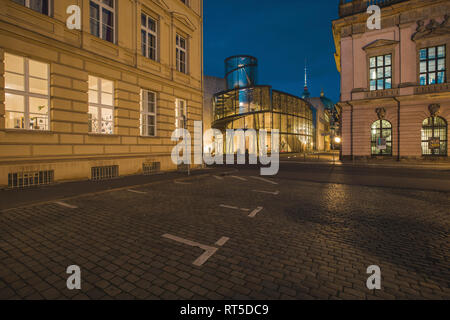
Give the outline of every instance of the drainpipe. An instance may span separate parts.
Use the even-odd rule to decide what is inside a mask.
[[[393,97],[393,101],[394,99],[397,103],[397,150],[397,161],[400,161],[400,108],[401,104],[399,100],[395,97]]]
[[[351,122],[350,126],[351,144],[351,157],[352,161],[354,161],[354,157],[353,136],[353,113],[354,107],[351,103],[347,101],[347,103],[351,108]]]

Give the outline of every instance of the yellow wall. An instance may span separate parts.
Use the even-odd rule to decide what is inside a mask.
[[[162,170],[174,169],[175,165],[169,159],[174,143],[169,140],[175,127],[175,98],[187,99],[188,107],[189,130],[193,133],[193,120],[202,120],[202,54],[203,50],[202,19],[202,0],[190,0],[190,7],[186,7],[180,0],[147,0],[141,1],[117,0],[116,45],[89,34],[89,0],[53,0],[53,14],[49,17],[17,4],[9,0],[0,0],[0,186],[7,185],[8,172],[55,169],[55,180],[89,179],[91,167],[116,164],[120,166],[120,175],[139,173],[142,168],[142,162],[149,160],[161,162]],[[4,82],[4,70],[3,57],[6,52],[50,64],[50,132],[13,129],[5,129]],[[88,134],[88,75],[104,78],[114,82],[114,135]],[[139,127],[141,88],[157,92],[157,137],[141,137]],[[140,15],[141,11],[153,16],[158,22],[158,62],[141,56],[140,25]],[[188,37],[188,75],[176,71],[175,49],[176,32]],[[82,7],[82,31],[66,29],[66,8],[75,3]]]

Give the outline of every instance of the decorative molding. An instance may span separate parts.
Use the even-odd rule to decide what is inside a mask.
[[[195,26],[189,19],[186,15],[176,12],[172,12],[173,17],[175,18],[182,23],[191,30],[194,31],[196,30],[196,28]]]
[[[372,49],[375,49],[380,48],[393,46],[399,43],[399,41],[393,40],[382,39],[378,39],[370,43],[362,48],[365,51]]]
[[[383,120],[385,118],[386,114],[386,109],[384,108],[377,108],[375,111],[377,115],[379,120]]]
[[[170,7],[166,4],[164,0],[151,0],[159,6],[166,11],[170,11]]]
[[[450,84],[448,83],[444,83],[442,84],[438,84],[423,86],[416,86],[413,93],[418,94],[439,93],[449,92],[450,90]]]
[[[449,21],[450,15],[446,14],[442,23],[438,23],[435,19],[431,19],[426,26],[424,20],[417,21],[417,27],[416,32],[412,35],[412,40],[415,41],[422,39],[427,38],[443,35],[448,35],[450,32],[450,25]]]
[[[379,98],[392,97],[400,95],[398,94],[400,93],[398,88],[392,88],[394,89],[379,90],[369,91],[365,93],[365,97],[368,99]]]
[[[428,108],[431,117],[435,117],[439,115],[440,109],[440,104],[430,104]]]

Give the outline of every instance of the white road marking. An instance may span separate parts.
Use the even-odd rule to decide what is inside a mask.
[[[221,204],[220,207],[230,209],[243,211],[247,212],[251,210],[249,209],[236,207],[234,206],[225,205]]]
[[[222,246],[227,243],[229,239],[230,241],[230,238],[226,237],[222,237],[222,238],[218,240],[215,244],[215,245],[220,246]]]
[[[250,213],[248,217],[253,218],[262,210],[263,210],[263,207],[259,207],[257,208],[253,211]]]
[[[248,180],[242,177],[236,176],[229,176],[232,178],[237,179],[242,181],[246,181]]]
[[[68,204],[64,202],[58,201],[60,202],[54,202],[54,203],[67,208],[74,209],[78,208],[79,207]]]
[[[224,178],[219,176],[213,175],[215,176],[212,176],[218,180],[224,180]]]
[[[197,242],[185,239],[175,236],[168,234],[163,234],[162,237],[181,243],[194,247],[197,247],[205,251],[200,257],[196,259],[193,263],[196,266],[201,266],[212,256],[218,251],[218,247],[209,246],[198,243]],[[222,246],[230,239],[226,237],[223,237],[217,241],[215,245]]]
[[[173,182],[176,184],[183,185],[189,185],[192,183],[177,181]]]
[[[267,179],[259,177],[253,177],[251,178],[257,179],[261,181],[262,181],[276,185],[278,185],[278,183],[274,181]]]
[[[256,190],[252,190],[252,192],[263,193],[265,194],[278,195],[280,194],[280,191],[270,192],[271,191]]]
[[[138,191],[130,189],[127,190],[127,191],[132,193],[141,194],[146,194],[146,192]]]

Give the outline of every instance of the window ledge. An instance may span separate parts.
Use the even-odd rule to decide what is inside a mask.
[[[414,90],[415,95],[416,94],[429,93],[436,92],[449,91],[450,89],[450,83],[442,83],[442,84],[422,85],[417,86]]]
[[[370,91],[367,91],[365,94],[366,98],[371,98],[386,97],[390,97],[399,95],[399,89],[395,88],[391,89],[379,90]]]
[[[47,134],[45,135],[55,134],[55,132],[48,130],[39,130],[23,129],[5,128],[4,129],[0,129],[0,131],[8,132],[12,133],[16,133],[33,134]]]
[[[114,134],[108,134],[96,133],[88,132],[87,134],[88,136],[103,137],[119,137],[122,135]]]

